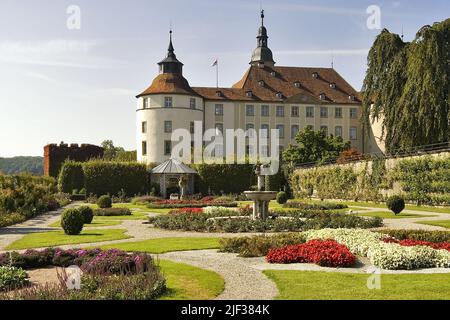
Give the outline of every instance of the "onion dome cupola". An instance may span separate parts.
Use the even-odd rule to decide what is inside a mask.
[[[176,58],[172,41],[172,30],[170,30],[170,41],[166,58],[160,62],[158,64],[160,68],[160,73],[171,73],[178,74],[182,75],[183,63],[182,63]]]
[[[254,66],[259,66],[263,65],[271,67],[275,66],[275,61],[273,60],[273,56],[272,52],[268,46],[268,39],[267,30],[264,24],[264,20],[265,16],[264,13],[264,9],[261,12],[261,26],[259,29],[257,39],[257,48],[254,50],[250,64]]]

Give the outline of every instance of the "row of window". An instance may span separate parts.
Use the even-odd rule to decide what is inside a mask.
[[[164,97],[164,108],[172,108],[173,106],[173,98],[171,97]],[[190,109],[196,109],[197,105],[196,100],[195,98],[190,98],[189,101],[189,105]],[[148,97],[143,99],[144,103],[143,104],[143,108],[145,109],[149,109],[150,107],[150,97],[149,99]]]
[[[164,121],[164,133],[172,133],[173,128],[172,125],[172,121]],[[357,127],[350,127],[349,134],[350,140],[357,140]],[[270,126],[267,124],[262,124],[261,129],[263,133],[263,138],[267,138],[270,131]],[[279,138],[284,139],[285,137],[285,126],[281,124],[275,126],[278,131],[279,129]],[[299,125],[291,125],[291,139],[294,139],[299,131]],[[334,135],[341,137],[343,136],[343,126],[336,126],[335,128]],[[223,123],[215,123],[215,129],[219,132],[223,133]],[[142,133],[147,133],[147,122],[142,122]],[[328,136],[329,133],[328,126],[321,126],[320,130],[325,132]],[[255,129],[254,124],[248,123],[246,126],[246,131],[251,129]],[[190,133],[193,134],[195,126],[194,122],[190,122]],[[309,125],[308,127],[312,130],[314,130],[314,126]],[[252,137],[250,132],[249,136]]]
[[[270,117],[270,105],[261,105],[260,111],[261,117]],[[305,114],[306,118],[315,118],[315,107],[311,106],[305,108]],[[246,116],[252,117],[255,116],[255,105],[246,105]],[[224,112],[223,105],[221,104],[215,104],[215,116],[223,116]],[[285,117],[285,106],[276,106],[276,117]],[[329,118],[329,107],[320,107],[320,118]],[[343,108],[339,107],[334,108],[334,118],[343,118]],[[291,117],[299,117],[300,115],[299,106],[291,106]],[[352,119],[357,119],[358,115],[358,111],[357,108],[351,108],[349,111],[349,117]]]
[[[172,147],[172,141],[168,140],[164,141],[164,155],[168,156],[171,155]],[[147,156],[147,141],[142,141],[142,156]]]

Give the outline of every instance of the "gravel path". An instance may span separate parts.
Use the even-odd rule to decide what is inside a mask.
[[[225,291],[215,299],[219,300],[273,300],[278,294],[278,290],[275,284],[264,275],[261,270],[256,269],[249,265],[247,259],[237,257],[236,254],[219,253],[215,250],[203,250],[199,251],[189,251],[168,253],[159,255],[159,258],[187,264],[213,271],[221,275],[225,281]]]

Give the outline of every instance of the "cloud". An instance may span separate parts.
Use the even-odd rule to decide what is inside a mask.
[[[33,42],[0,42],[0,61],[9,63],[26,64],[55,67],[78,68],[103,68],[115,66],[119,62],[108,59],[96,57],[92,51],[102,43],[91,40],[87,41],[69,40],[49,40],[51,41]]]
[[[25,75],[32,78],[49,82],[57,82],[57,80],[55,79],[40,73],[32,72],[26,72]]]
[[[107,88],[105,89],[101,89],[100,92],[103,96],[105,94],[109,95],[120,96],[124,96],[133,97],[137,95],[139,90],[135,90],[126,88]]]

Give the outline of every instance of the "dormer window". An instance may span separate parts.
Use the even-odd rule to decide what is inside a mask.
[[[319,99],[322,100],[326,100],[326,95],[323,93],[319,95]]]
[[[329,85],[331,87],[329,88],[336,89],[336,83],[332,82],[334,83],[330,83]]]
[[[294,82],[294,86],[297,88],[300,88],[301,87],[301,83],[299,81],[295,81],[297,82]]]
[[[260,87],[264,87],[265,86],[265,82],[262,80],[261,79],[258,83]]]
[[[220,91],[216,91],[216,96],[218,97],[222,97],[223,95],[224,94]]]
[[[275,71],[271,71],[271,73],[270,73],[272,77],[275,77],[276,76],[276,72]]]
[[[252,98],[253,96],[253,92],[251,91],[247,91],[246,94],[247,97]]]
[[[353,94],[349,95],[349,100],[351,101],[355,101],[356,99],[355,95],[351,95]]]
[[[312,75],[312,76],[314,79],[318,79],[319,78],[319,74],[317,72],[313,72]]]
[[[278,99],[282,99],[283,98],[283,94],[281,92],[277,92],[276,95],[276,96]]]

